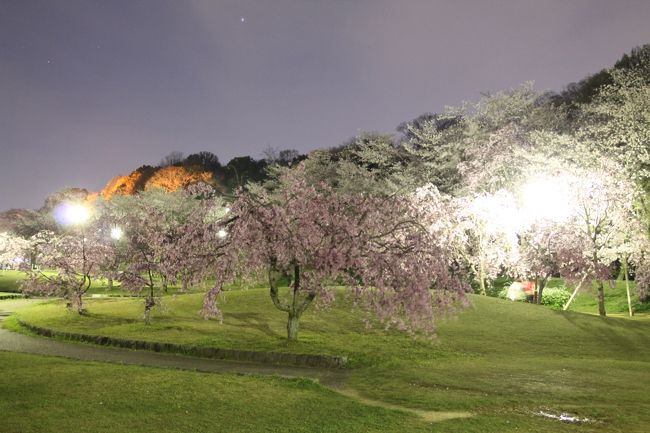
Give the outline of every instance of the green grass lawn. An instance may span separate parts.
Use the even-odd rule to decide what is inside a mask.
[[[197,317],[202,298],[200,294],[165,297],[163,308],[157,310],[151,326],[142,324],[142,301],[134,299],[110,299],[89,301],[90,316],[84,317],[68,313],[60,303],[49,303],[19,311],[20,318],[34,324],[61,330],[120,337],[243,349],[345,355],[349,357],[351,370],[349,385],[366,397],[408,407],[431,410],[472,411],[476,417],[443,422],[437,431],[490,432],[522,431],[541,432],[574,431],[612,432],[646,432],[650,421],[650,320],[610,318],[606,319],[573,312],[558,312],[539,306],[474,296],[473,306],[455,317],[440,322],[436,340],[415,339],[396,332],[386,332],[378,328],[366,329],[361,314],[353,314],[344,300],[331,310],[309,309],[303,317],[299,343],[288,344],[285,337],[285,315],[274,308],[265,289],[227,292],[221,303],[224,314],[223,324]],[[583,425],[569,425],[535,416],[539,410],[571,413],[597,421]],[[231,403],[244,411],[246,398]]]
[[[76,433],[165,432],[351,432],[379,432],[394,431],[425,432],[436,431],[421,421],[415,415],[363,405],[306,380],[291,380],[269,377],[252,377],[224,374],[209,374],[153,368],[73,361],[57,358],[0,352],[0,412],[2,416],[0,431],[10,433],[72,432]]]

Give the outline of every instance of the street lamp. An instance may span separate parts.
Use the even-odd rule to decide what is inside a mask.
[[[110,235],[112,239],[116,240],[116,241],[121,239],[123,235],[123,230],[119,227],[116,226],[111,228]]]
[[[54,218],[60,225],[67,226],[75,226],[82,225],[90,219],[90,209],[86,206],[80,203],[62,202],[54,208]]]
[[[562,223],[568,220],[572,215],[574,211],[571,188],[572,180],[569,176],[560,174],[555,176],[538,176],[531,178],[523,185],[521,190],[523,198],[522,215],[528,223],[536,221],[543,220],[556,223]]]

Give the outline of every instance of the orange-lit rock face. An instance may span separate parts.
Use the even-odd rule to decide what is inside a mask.
[[[211,172],[192,172],[183,167],[171,166],[156,169],[151,167],[144,169],[139,169],[126,176],[117,176],[109,181],[101,192],[101,197],[105,199],[110,199],[115,195],[131,195],[143,190],[148,190],[154,188],[162,188],[169,191],[174,191],[180,188],[183,188],[191,184],[200,182],[213,183]]]
[[[97,199],[98,198],[100,193],[96,192],[89,192],[86,198],[86,202],[89,203],[94,203]]]
[[[110,180],[101,192],[101,196],[106,199],[111,199],[115,195],[131,195],[135,193],[138,179],[142,176],[142,173],[135,171],[127,176],[117,176]]]
[[[145,184],[143,189],[148,190],[154,188],[162,188],[170,191],[174,191],[192,184],[200,182],[210,183],[213,175],[209,172],[202,172],[192,173],[183,167],[171,166],[158,169]]]

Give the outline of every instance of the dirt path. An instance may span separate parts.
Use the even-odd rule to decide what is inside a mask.
[[[326,369],[307,367],[296,367],[213,359],[195,357],[173,354],[90,345],[31,336],[13,332],[0,327],[0,350],[49,356],[57,356],[86,361],[93,361],[198,371],[204,372],[258,375],[275,375],[288,378],[309,378],[347,397],[368,405],[403,411],[415,414],[430,422],[442,421],[448,419],[469,417],[473,415],[466,412],[427,411],[408,408],[366,398],[346,386],[345,381],[348,373],[344,370]],[[0,322],[14,311],[28,305],[30,301],[22,300],[20,301],[0,301]]]

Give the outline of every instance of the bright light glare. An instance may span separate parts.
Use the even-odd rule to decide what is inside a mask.
[[[63,226],[78,225],[85,223],[90,217],[90,212],[89,208],[79,203],[75,203],[63,202],[56,206],[54,210],[54,217],[58,224],[63,225]]]
[[[508,233],[514,233],[520,225],[518,212],[514,198],[508,191],[500,190],[493,194],[476,196],[470,204],[468,210],[470,213],[484,222],[486,231],[491,234]]]
[[[513,301],[522,300],[526,298],[526,294],[525,294],[523,285],[521,282],[515,281],[509,286],[507,293],[508,298]]]
[[[122,238],[123,234],[123,230],[119,227],[112,227],[110,233],[111,238],[115,240],[119,240]]]
[[[224,238],[228,235],[227,231],[223,229],[220,229],[217,234],[219,238],[223,239]]]
[[[555,177],[537,177],[529,180],[522,188],[523,205],[521,210],[524,218],[527,222],[531,222],[543,220],[559,223],[565,222],[573,214],[574,210],[570,184],[570,180],[565,176],[557,176]]]

